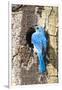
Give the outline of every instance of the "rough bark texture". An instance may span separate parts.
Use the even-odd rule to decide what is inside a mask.
[[[11,75],[11,84],[13,85],[17,85],[34,84],[38,84],[42,82],[39,82],[39,79],[40,75],[38,71],[38,67],[37,66],[36,67],[34,63],[38,62],[37,57],[34,53],[34,57],[32,57],[31,53],[31,49],[30,47],[26,45],[26,33],[29,28],[32,27],[37,24],[40,25],[44,26],[46,21],[46,27],[45,27],[46,29],[44,30],[48,31],[49,39],[48,54],[49,52],[49,64],[47,66],[48,75],[47,79],[47,83],[57,83],[58,81],[58,62],[57,58],[58,52],[58,39],[57,41],[58,33],[57,35],[58,31],[58,8],[56,7],[47,7],[31,6],[25,6],[21,5],[20,7],[18,4],[18,9],[16,9],[17,7],[15,9],[15,5],[13,8],[12,13],[11,24],[12,22],[12,29],[11,33],[12,37],[11,36],[12,43],[11,50],[12,54],[12,58],[11,62],[12,60]],[[36,14],[36,10],[38,10],[37,12]],[[37,8],[39,9],[36,9]]]

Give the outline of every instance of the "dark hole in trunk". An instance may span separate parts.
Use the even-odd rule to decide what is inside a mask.
[[[35,31],[35,29],[31,27],[30,27],[27,32],[26,35],[26,45],[27,43],[29,47],[33,48],[33,44],[31,42],[31,37],[32,35]]]

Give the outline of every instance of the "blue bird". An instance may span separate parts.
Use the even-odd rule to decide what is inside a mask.
[[[37,50],[38,59],[39,61],[39,68],[38,66],[39,72],[43,74],[45,71],[46,73],[46,66],[44,60],[44,56],[46,52],[47,44],[48,40],[46,39],[45,32],[44,28],[40,26],[36,26],[35,28],[36,32],[33,33],[31,38],[31,42]]]

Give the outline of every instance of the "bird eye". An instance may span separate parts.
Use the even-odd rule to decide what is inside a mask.
[[[39,27],[36,28],[39,29]]]

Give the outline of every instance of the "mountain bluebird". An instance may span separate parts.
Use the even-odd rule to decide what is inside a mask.
[[[39,62],[39,68],[38,66],[39,72],[40,73],[42,73],[42,75],[45,71],[46,73],[46,66],[44,61],[44,57],[46,52],[47,44],[47,40],[45,35],[45,31],[43,27],[39,26],[38,26],[36,27],[35,28],[36,32],[33,33],[31,38],[31,42],[37,50],[37,54]]]

